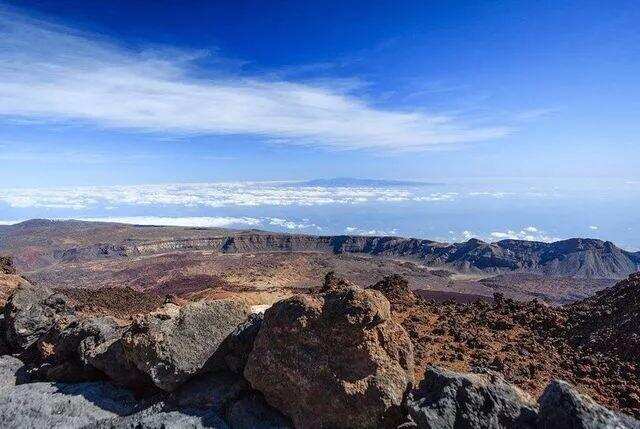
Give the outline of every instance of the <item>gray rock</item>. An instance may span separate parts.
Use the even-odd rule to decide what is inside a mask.
[[[148,375],[138,370],[134,363],[129,360],[124,351],[122,338],[117,336],[106,341],[87,351],[86,356],[88,363],[103,373],[116,385],[127,387],[137,390],[147,390],[152,383]]]
[[[389,301],[379,292],[345,285],[317,295],[300,295],[277,302],[267,310],[243,374],[254,388],[264,394],[266,401],[292,419],[295,427],[314,428],[341,427],[362,428],[394,423],[401,418],[400,409],[406,389],[414,381],[413,348],[409,336],[403,328],[391,319]]]
[[[543,393],[539,400],[539,406],[538,427],[542,429],[562,429],[566,428],[577,429],[632,429],[640,428],[640,422],[627,415],[616,413],[596,403],[586,395],[581,395],[566,382],[559,380],[552,380]]]
[[[429,366],[425,372],[424,379],[420,382],[419,387],[408,394],[406,404],[410,415],[419,428],[434,429],[467,429],[484,428],[488,429],[519,428],[535,428],[536,418],[535,403],[531,397],[516,387],[505,382],[499,374],[491,372],[481,374],[457,373]]]
[[[293,425],[287,418],[278,411],[267,404],[262,395],[256,393],[252,393],[231,404],[227,412],[227,421],[231,428],[236,429],[292,429]]]
[[[249,355],[252,351],[254,342],[264,319],[264,313],[255,313],[250,315],[249,319],[245,322],[239,325],[225,340],[221,346],[221,353],[228,369],[238,374],[242,374],[246,365]]]
[[[131,415],[123,417],[119,417],[103,420],[84,426],[84,429],[165,429],[169,428],[194,429],[208,428],[221,429],[228,429],[227,425],[217,413],[213,410],[189,409],[175,409],[163,403],[160,403]]]
[[[250,316],[250,307],[244,301],[230,300],[192,302],[181,308],[171,304],[165,305],[160,311],[152,313],[136,321],[123,336],[123,346],[125,354],[139,370],[149,375],[154,384],[163,390],[171,391],[209,366],[212,358],[225,338]]]
[[[11,389],[9,393],[0,398],[0,427],[5,428],[78,428],[101,420],[132,413],[136,411],[136,402],[130,392],[115,387],[107,383],[101,382],[70,384],[44,382],[18,385]]]
[[[66,297],[60,294],[55,294],[50,290],[44,287],[39,287],[24,283],[16,290],[7,302],[4,311],[6,335],[8,345],[18,351],[23,351],[35,344],[42,335],[46,334],[56,321],[64,317],[73,317],[73,312]]]
[[[0,356],[0,396],[11,390],[15,385],[27,382],[28,378],[23,362],[19,360],[19,359],[9,355]]]
[[[55,323],[46,335],[39,340],[39,348],[43,354],[42,359],[52,365],[47,371],[47,379],[54,381],[74,382],[95,380],[99,378],[96,368],[89,363],[89,353],[99,344],[115,336],[118,332],[118,326],[114,319],[107,317],[98,317],[81,320],[75,320],[68,324]]]
[[[9,347],[7,343],[6,336],[6,328],[4,315],[3,311],[0,315],[0,355],[3,355],[9,353]]]

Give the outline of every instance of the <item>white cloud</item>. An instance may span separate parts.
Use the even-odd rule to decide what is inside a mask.
[[[21,220],[0,220],[0,225],[11,225],[16,224],[21,222]]]
[[[308,220],[303,219],[302,222],[297,222],[285,219],[279,218],[268,218],[268,225],[282,227],[291,230],[315,228],[313,229],[321,230],[322,228],[313,223],[309,223]]]
[[[178,226],[187,227],[212,227],[216,228],[251,227],[277,227],[288,230],[301,230],[313,228],[318,230],[322,228],[307,221],[297,222],[281,218],[267,217],[256,218],[254,217],[230,217],[226,216],[214,217],[201,216],[187,217],[138,216],[115,216],[113,217],[86,217],[78,218],[78,220],[97,222],[108,222],[129,224],[144,225]]]
[[[376,108],[338,85],[315,85],[253,77],[232,76],[195,69],[195,60],[201,59],[207,53],[172,50],[139,52],[124,48],[93,35],[80,33],[68,28],[29,18],[0,7],[0,114],[8,119],[85,122],[99,126],[148,132],[228,135],[235,134],[256,136],[282,144],[315,145],[338,149],[369,149],[391,151],[417,151],[435,147],[501,138],[511,132],[507,126],[477,126],[447,115]]]
[[[599,227],[597,226],[592,225],[588,227],[590,228],[588,229],[594,230],[594,231],[599,229]]]
[[[294,183],[288,184],[268,182],[231,182],[227,183],[200,183],[120,186],[94,186],[47,188],[12,188],[0,189],[0,201],[14,208],[62,208],[80,210],[92,207],[108,207],[112,209],[124,205],[175,205],[187,207],[202,206],[211,207],[276,205],[287,206],[293,205],[310,206],[333,204],[355,204],[369,202],[393,202],[410,200],[412,194],[410,190],[396,188],[354,187],[340,187],[336,188],[299,186]]]
[[[345,233],[352,235],[356,235],[379,236],[394,236],[398,235],[398,230],[394,228],[389,230],[369,229],[350,226],[346,226],[345,229]]]
[[[448,192],[444,193],[433,193],[429,195],[425,196],[412,197],[412,201],[420,202],[424,201],[425,202],[446,201],[450,201],[455,200],[459,193],[455,192]]]
[[[468,240],[472,238],[477,238],[477,235],[470,231],[466,230],[462,232],[462,237],[466,240]]]
[[[500,240],[509,239],[530,241],[551,242],[560,240],[560,238],[552,236],[542,231],[538,228],[533,226],[523,228],[519,231],[512,230],[502,231],[494,231],[489,234],[489,239]]]

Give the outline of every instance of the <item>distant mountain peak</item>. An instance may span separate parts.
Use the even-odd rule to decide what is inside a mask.
[[[400,186],[408,187],[431,186],[439,185],[436,183],[416,181],[397,180],[377,179],[340,177],[336,178],[317,179],[301,182],[297,185],[307,187],[378,187],[385,186],[389,187]]]

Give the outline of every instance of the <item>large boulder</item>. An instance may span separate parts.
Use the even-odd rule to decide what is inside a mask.
[[[640,421],[636,420],[629,416],[620,413],[616,413],[596,403],[586,395],[581,395],[566,382],[559,380],[553,380],[547,387],[539,400],[538,427],[546,429],[561,429],[565,428],[580,429],[635,429],[640,428]]]
[[[6,394],[0,397],[0,427],[5,428],[78,428],[94,424],[100,420],[130,414],[137,410],[137,403],[130,392],[116,388],[107,383],[99,382],[72,384],[43,382],[37,383],[22,384],[14,387]]]
[[[480,374],[452,372],[430,366],[425,372],[424,378],[420,383],[418,388],[410,392],[407,397],[407,410],[419,428],[432,429],[480,429],[535,428],[536,418],[536,404],[530,396],[504,380],[499,374],[491,372]]]
[[[379,292],[342,285],[324,293],[312,296],[300,295],[278,302],[266,311],[264,321],[256,339],[244,373],[253,387],[263,393],[267,402],[291,418],[296,427],[312,428],[331,427],[375,427],[397,419],[405,390],[413,383],[413,351],[411,341],[403,328],[391,320],[389,301]]]
[[[190,378],[213,365],[212,361],[222,341],[252,314],[249,305],[243,301],[226,299],[228,300],[202,301],[188,304],[183,307],[167,304],[159,311],[138,319],[123,336],[123,347],[126,356],[139,370],[148,375],[156,386],[167,391],[171,391]]]
[[[9,299],[4,309],[6,336],[8,345],[17,351],[23,351],[34,345],[40,337],[47,333],[52,326],[61,318],[73,318],[73,311],[66,297],[60,294],[54,293],[47,288],[34,286],[28,283],[23,283],[13,294]]]
[[[117,335],[119,327],[114,319],[107,317],[97,317],[81,320],[74,320],[67,324],[63,322],[56,322],[46,335],[40,338],[38,345],[41,360],[49,365],[47,372],[47,378],[52,381],[62,381],[67,382],[95,380],[99,377],[95,367],[89,363],[89,354],[96,346]]]

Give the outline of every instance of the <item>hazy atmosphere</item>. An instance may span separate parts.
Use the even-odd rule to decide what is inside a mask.
[[[474,236],[488,240],[512,237],[547,241],[579,235],[613,240],[628,249],[640,249],[638,217],[629,215],[640,208],[637,161],[640,110],[638,9],[633,2],[619,2],[616,8],[603,8],[603,2],[555,2],[551,8],[520,1],[503,4],[408,2],[340,7],[286,3],[276,9],[264,2],[190,2],[188,8],[166,0],[144,8],[144,2],[6,2],[0,6],[0,221],[7,223],[34,217],[119,219],[125,221],[266,228],[318,234],[359,233],[407,235],[451,241]],[[302,181],[343,177],[377,179],[372,182],[319,182],[316,187],[299,187]],[[428,182],[430,186],[406,186],[388,180]]]

